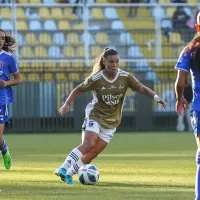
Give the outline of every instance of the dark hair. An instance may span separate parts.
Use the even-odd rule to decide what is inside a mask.
[[[200,64],[200,34],[196,34],[195,36],[187,46],[185,52],[186,53],[190,53],[191,61],[191,66],[194,68],[198,69],[200,72],[200,67],[198,67]]]
[[[0,31],[5,33],[5,41],[4,45],[2,49],[8,52],[14,53],[16,46],[17,42],[15,38],[7,33],[7,32],[2,29],[0,29]]]
[[[115,50],[111,48],[106,47],[103,51],[99,57],[97,57],[94,65],[93,70],[90,76],[91,76],[97,73],[103,69],[105,69],[105,67],[103,63],[103,60],[107,58],[108,56],[113,55],[118,55],[118,52]]]

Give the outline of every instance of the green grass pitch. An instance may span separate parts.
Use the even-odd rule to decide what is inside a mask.
[[[91,186],[85,186],[80,184],[76,176],[74,179],[77,185],[67,185],[61,182],[53,173],[56,168],[60,166],[69,152],[81,142],[81,134],[9,134],[5,135],[13,160],[13,167],[9,170],[4,169],[2,160],[0,160],[0,199],[5,200],[124,200],[190,200],[194,199],[194,186],[196,165],[195,160],[196,145],[193,133],[163,132],[154,133],[116,133],[113,139],[107,148],[92,163],[100,170],[100,179],[97,185]]]

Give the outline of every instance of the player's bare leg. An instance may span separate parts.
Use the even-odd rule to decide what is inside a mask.
[[[200,200],[200,132],[197,136],[196,140],[198,149],[197,148],[196,161],[197,165],[196,178],[195,189],[195,193],[196,197],[195,200]]]

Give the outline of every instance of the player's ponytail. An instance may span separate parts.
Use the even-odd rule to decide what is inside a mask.
[[[16,46],[17,42],[15,38],[7,33],[7,32],[2,29],[0,29],[0,31],[5,33],[5,41],[4,45],[2,49],[6,51],[7,52],[14,53]]]
[[[106,47],[103,51],[99,57],[97,57],[94,65],[93,70],[90,76],[91,76],[97,73],[103,69],[105,69],[105,66],[103,62],[105,58],[106,59],[109,55],[118,55],[118,52],[115,50],[111,48]]]

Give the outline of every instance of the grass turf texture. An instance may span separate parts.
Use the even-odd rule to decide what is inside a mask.
[[[100,179],[97,185],[91,186],[80,185],[76,175],[74,179],[77,185],[67,185],[59,181],[58,177],[53,174],[54,170],[61,165],[69,152],[81,142],[81,138],[80,134],[37,134],[31,135],[19,134],[5,135],[13,160],[13,167],[9,170],[5,170],[3,166],[3,159],[0,165],[0,199],[7,200],[67,200],[120,200],[124,199],[129,200],[190,200],[194,199],[195,163],[195,159],[196,145],[193,133],[163,132],[159,133],[117,133],[106,149],[92,163],[100,170]]]

